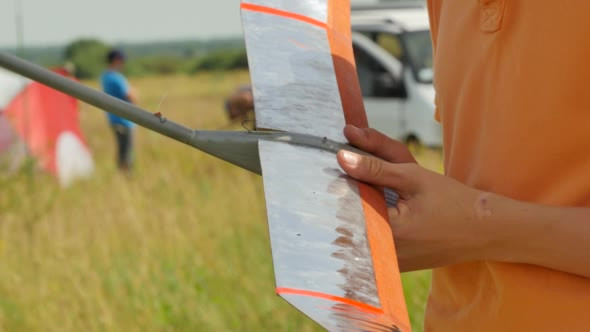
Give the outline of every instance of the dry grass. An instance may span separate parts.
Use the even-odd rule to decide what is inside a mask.
[[[30,177],[25,171],[12,177],[0,176],[0,329],[8,331],[249,331],[270,330],[293,331],[315,331],[319,328],[273,294],[274,284],[266,227],[262,185],[259,177],[143,129],[138,129],[136,154],[137,170],[130,179],[119,174],[114,167],[114,143],[103,114],[84,104],[81,115],[82,123],[97,164],[95,177],[61,191],[53,179],[39,172]],[[131,82],[141,91],[142,107],[155,110],[162,95],[167,96],[159,110],[169,118],[196,128],[214,129],[226,126],[221,100],[237,85],[248,82],[247,73],[147,78]],[[416,332],[422,329],[423,306],[428,290],[429,272],[404,275],[407,301]],[[422,152],[424,161],[439,169],[440,157],[437,152]]]

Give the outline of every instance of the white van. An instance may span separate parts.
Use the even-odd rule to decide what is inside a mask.
[[[353,44],[359,79],[370,126],[396,139],[410,143],[417,142],[427,146],[436,147],[442,146],[442,136],[440,124],[434,120],[434,95],[432,62],[432,49],[427,10],[423,4],[419,3],[360,6],[352,7]]]

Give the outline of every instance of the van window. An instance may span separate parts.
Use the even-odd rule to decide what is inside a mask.
[[[419,31],[409,32],[405,34],[405,38],[407,49],[408,60],[415,74],[418,81],[422,83],[432,83],[432,78],[433,56],[430,32],[427,30],[423,31]]]
[[[401,61],[404,55],[404,52],[401,40],[399,36],[388,33],[377,33],[375,38],[375,42],[385,50],[392,55],[397,59]]]
[[[393,83],[394,81],[393,76],[387,71],[379,61],[363,49],[353,44],[353,49],[354,53],[358,77],[362,93],[364,97],[386,97],[405,98],[407,94],[404,86],[393,88],[388,88],[388,79]]]

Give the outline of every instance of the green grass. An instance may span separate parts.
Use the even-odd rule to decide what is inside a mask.
[[[84,104],[81,113],[82,124],[98,167],[92,178],[61,191],[54,179],[40,172],[0,176],[0,330],[19,331],[318,331],[319,327],[274,295],[274,285],[267,231],[261,178],[147,130],[138,129],[136,154],[137,168],[131,179],[119,174],[114,165],[114,142],[103,114]],[[249,82],[247,72],[229,74],[202,74],[192,77],[176,76],[139,79],[131,82],[140,92],[142,107],[154,110],[163,96],[167,95],[159,110],[164,116],[195,128],[214,129],[227,126],[221,101],[237,85]],[[429,285],[429,271],[403,275],[406,298],[415,331],[421,331],[424,307]],[[436,169],[440,163],[437,153],[432,164]]]

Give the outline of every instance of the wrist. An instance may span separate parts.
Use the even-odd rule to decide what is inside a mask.
[[[470,204],[471,209],[468,213],[470,217],[470,223],[474,226],[473,241],[471,248],[471,255],[470,260],[474,261],[489,260],[495,253],[503,237],[495,219],[499,205],[501,205],[501,197],[489,192],[476,190]]]
[[[488,260],[506,262],[517,262],[521,260],[520,254],[526,241],[526,222],[527,218],[526,214],[529,209],[528,203],[522,202],[492,193],[481,193],[476,202],[475,213],[482,227],[482,243],[481,254],[482,260]]]
[[[494,210],[497,198],[494,194],[467,187],[467,189],[461,197],[460,209],[460,213],[452,216],[457,222],[449,236],[455,239],[449,248],[449,254],[453,256],[451,260],[455,263],[475,261],[489,260],[492,253],[497,247],[496,243],[500,241],[501,237],[494,225]]]

